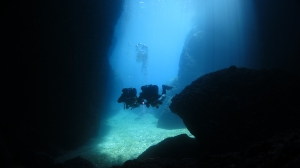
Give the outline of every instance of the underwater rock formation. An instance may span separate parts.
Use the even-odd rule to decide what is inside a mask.
[[[199,78],[174,97],[170,106],[171,111],[179,115],[183,120],[186,126],[195,137],[201,145],[201,151],[205,153],[220,154],[219,153],[240,151],[246,147],[254,143],[271,137],[282,132],[299,128],[300,124],[299,120],[300,100],[299,77],[290,73],[279,70],[255,70],[231,66],[231,67],[207,74]]]
[[[195,157],[199,155],[199,153],[197,149],[199,144],[198,143],[195,139],[196,138],[191,138],[187,135],[186,134],[182,134],[174,137],[167,138],[155,145],[150,147],[140,155],[137,159],[141,160],[149,158],[167,158],[180,159],[188,157]]]
[[[207,71],[204,66],[204,65],[200,64],[206,59],[204,55],[203,55],[201,51],[203,50],[204,46],[202,46],[202,43],[204,43],[204,40],[202,36],[203,32],[195,28],[190,31],[190,32],[186,40],[180,57],[178,75],[178,82],[179,86],[183,87],[185,86],[202,75]]]
[[[36,167],[32,165],[25,165],[24,160],[31,164],[30,158],[36,161],[36,155],[24,155],[22,151],[29,151],[29,153],[38,153],[42,152],[54,157],[61,154],[61,149],[74,149],[83,144],[89,139],[98,134],[99,126],[103,114],[109,105],[110,97],[107,93],[107,86],[112,80],[112,73],[107,55],[113,35],[114,27],[122,11],[123,2],[118,0],[110,1],[96,1],[92,0],[82,1],[78,0],[59,2],[46,0],[42,1],[9,1],[0,6],[2,10],[1,21],[1,28],[4,33],[1,37],[2,44],[1,49],[1,66],[3,74],[1,79],[4,90],[1,94],[3,98],[0,117],[0,160],[12,167]]]
[[[173,168],[184,167],[194,168],[205,167],[221,167],[225,168],[240,167],[246,168],[255,167],[290,167],[295,168],[300,167],[300,136],[299,131],[296,133],[291,132],[272,137],[272,138],[256,143],[250,146],[246,149],[239,152],[232,152],[224,154],[216,154],[212,155],[208,154],[201,154],[195,157],[189,157],[176,159],[171,157],[150,157],[143,159],[138,159],[126,161],[122,166],[114,166],[114,168],[120,167],[141,168],[152,168],[163,167]],[[179,153],[175,153],[172,155],[181,155],[179,151]]]

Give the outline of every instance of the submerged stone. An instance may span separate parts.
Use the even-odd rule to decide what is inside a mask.
[[[299,85],[299,77],[291,73],[279,70],[256,70],[231,66],[231,67],[204,75],[193,82],[180,93],[173,97],[170,107],[171,111],[181,117],[189,131],[193,134],[200,144],[202,152],[207,153],[219,153],[239,151],[252,144],[286,131],[295,129],[300,127],[298,112],[300,108],[300,101],[299,96],[300,92]]]

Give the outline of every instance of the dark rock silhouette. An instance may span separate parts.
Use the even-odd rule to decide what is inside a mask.
[[[165,139],[156,145],[150,147],[145,151],[136,159],[141,160],[148,158],[167,158],[180,159],[184,158],[195,157],[199,155],[198,144],[198,142],[193,138],[188,137],[186,134],[182,134],[177,136],[168,138]]]
[[[92,0],[84,1],[76,0],[56,1],[17,1],[1,2],[1,51],[1,84],[3,88],[0,119],[0,142],[1,156],[9,165],[18,158],[25,156],[18,151],[28,151],[28,153],[39,153],[43,152],[54,157],[61,154],[61,150],[74,149],[83,144],[89,139],[97,135],[101,119],[105,115],[103,111],[110,109],[108,103],[110,96],[107,92],[107,85],[113,88],[113,73],[109,65],[108,51],[110,46],[115,24],[122,11],[123,1],[98,1]]]
[[[78,156],[78,157],[68,160],[61,164],[56,164],[55,167],[58,168],[95,168],[95,167],[92,163],[87,160],[83,158]]]
[[[140,159],[130,160],[126,162],[121,166],[114,166],[114,168],[120,167],[141,168],[160,168],[167,167],[171,168],[186,167],[192,168],[207,167],[215,167],[230,168],[234,167],[249,168],[253,167],[276,168],[288,167],[291,168],[298,168],[300,165],[300,140],[300,136],[299,131],[295,132],[291,132],[278,135],[260,142],[254,144],[243,150],[239,152],[232,152],[224,154],[216,154],[212,155],[206,154],[199,154],[198,156],[194,157],[179,158],[175,159],[174,157],[149,157],[144,159]],[[177,153],[179,157],[182,154]],[[178,137],[174,137],[174,141],[175,139]],[[160,144],[156,145],[160,147]],[[173,155],[177,155],[174,152]],[[159,149],[156,150],[159,152]],[[176,144],[174,147],[176,148]]]
[[[202,152],[215,154],[240,151],[253,143],[269,138],[279,133],[299,128],[300,124],[299,121],[300,101],[299,76],[280,70],[255,70],[231,66],[231,67],[207,74],[199,78],[174,97],[170,106],[171,111],[179,115],[183,120],[186,126],[189,130],[196,138],[201,145]]]

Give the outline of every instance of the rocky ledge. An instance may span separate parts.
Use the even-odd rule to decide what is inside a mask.
[[[231,67],[207,74],[197,79],[188,86],[179,94],[173,97],[170,107],[171,111],[180,116],[189,130],[195,137],[201,146],[201,151],[204,153],[216,154],[240,151],[252,144],[272,137],[281,133],[293,130],[299,128],[300,124],[299,120],[300,102],[299,76],[291,73],[279,70],[256,70],[231,66]]]

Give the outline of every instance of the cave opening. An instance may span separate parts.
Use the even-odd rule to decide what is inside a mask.
[[[242,2],[238,0],[220,2],[215,0],[124,0],[123,11],[114,29],[114,34],[108,55],[110,65],[114,72],[113,83],[107,87],[111,98],[110,105],[112,110],[107,112],[109,117],[101,122],[100,130],[106,134],[99,139],[91,140],[92,149],[82,153],[82,156],[96,165],[103,167],[122,164],[127,160],[136,158],[151,146],[156,144],[169,137],[173,137],[180,134],[186,134],[191,137],[193,136],[184,125],[181,119],[170,111],[169,106],[171,102],[171,98],[194,80],[207,73],[234,65],[239,66],[252,66],[250,56],[257,50],[252,50],[255,46],[255,16],[250,2]],[[136,88],[139,96],[141,86],[150,84],[157,85],[160,90],[164,84],[174,86],[173,90],[167,92],[167,97],[162,106],[157,109],[153,107],[148,108],[142,105],[134,109],[124,109],[123,103],[117,103],[118,99],[122,93],[122,88]],[[181,124],[179,128],[166,129],[158,128],[157,124],[164,114],[170,114],[173,121]]]

